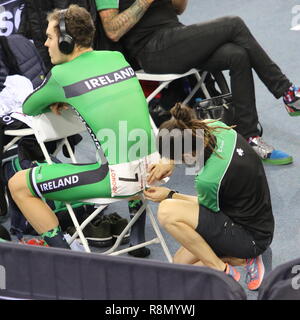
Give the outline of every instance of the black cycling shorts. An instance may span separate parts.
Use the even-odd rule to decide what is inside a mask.
[[[218,257],[222,257],[251,258],[257,257],[265,251],[266,247],[262,248],[261,244],[258,246],[250,232],[243,228],[243,226],[237,224],[232,221],[230,217],[229,217],[221,211],[217,212],[214,212],[201,205],[199,207],[199,217],[198,224],[196,231],[202,236]]]

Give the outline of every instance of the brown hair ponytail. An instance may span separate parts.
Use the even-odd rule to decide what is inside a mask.
[[[208,148],[211,152],[215,152],[216,141],[215,139],[214,132],[219,129],[223,129],[228,130],[232,127],[211,126],[207,125],[215,122],[218,120],[201,120],[197,119],[196,115],[193,109],[180,103],[176,103],[174,107],[170,111],[172,118],[161,125],[159,129],[166,129],[171,132],[174,129],[178,129],[183,131],[185,129],[191,129],[193,137],[199,138],[196,133],[196,129],[202,129],[204,134],[204,146]]]

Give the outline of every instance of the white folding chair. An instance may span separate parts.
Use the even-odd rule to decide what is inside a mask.
[[[198,70],[193,68],[187,72],[182,74],[152,74],[144,72],[144,70],[139,70],[135,71],[136,75],[139,80],[143,80],[159,82],[158,86],[146,99],[148,103],[159,93],[165,88],[173,81],[187,76],[193,75],[196,79],[196,83],[192,90],[182,102],[183,104],[187,104],[190,100],[195,94],[199,88],[201,88],[206,98],[210,98],[210,95],[204,83],[205,79],[207,75],[207,71],[203,71],[202,73]],[[158,130],[154,122],[151,117],[151,123],[154,131],[157,136]]]
[[[116,255],[131,251],[151,244],[158,243],[161,245],[168,261],[172,263],[172,258],[168,248],[161,232],[151,209],[143,195],[141,193],[141,198],[143,201],[143,205],[140,209],[130,221],[127,226],[119,236],[116,241],[113,247],[103,253],[106,254]],[[44,142],[62,139],[62,141],[59,147],[66,146],[72,162],[77,163],[74,153],[67,138],[69,136],[86,131],[86,127],[71,108],[67,110],[64,110],[60,116],[56,115],[51,112],[34,117],[32,123],[32,130],[44,154],[47,163],[52,164],[52,161]],[[144,208],[157,237],[143,243],[121,250],[116,251],[124,236],[144,211]],[[72,243],[78,235],[86,252],[91,252],[87,241],[82,231],[85,226],[94,218],[109,204],[117,201],[128,200],[129,198],[116,199],[108,198],[99,198],[95,199],[90,199],[80,200],[83,202],[94,203],[97,208],[80,226],[70,203],[65,203],[73,223],[76,229],[76,231],[70,239],[68,243]]]

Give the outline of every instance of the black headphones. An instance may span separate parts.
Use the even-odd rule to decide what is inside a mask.
[[[75,44],[75,42],[72,36],[67,33],[65,19],[65,13],[67,10],[66,8],[65,10],[61,10],[59,24],[60,35],[58,45],[60,51],[64,54],[69,54],[73,52]]]

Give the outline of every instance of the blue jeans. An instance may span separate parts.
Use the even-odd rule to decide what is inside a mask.
[[[230,70],[230,82],[236,116],[237,131],[246,138],[258,135],[258,117],[256,108],[254,84],[252,69],[253,68],[261,80],[276,98],[282,97],[285,91],[290,87],[291,83],[255,39],[241,18],[233,16],[229,16],[206,22],[187,26],[180,26],[173,28],[163,29],[155,33],[151,39],[138,54],[137,58],[142,68],[148,73],[183,73],[192,68],[196,68],[209,71]]]

